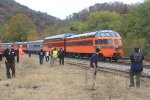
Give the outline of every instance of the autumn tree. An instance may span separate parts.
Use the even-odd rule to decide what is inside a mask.
[[[117,13],[105,11],[103,12],[95,12],[90,14],[89,16],[86,24],[88,25],[87,28],[87,29],[91,31],[104,30],[113,29],[111,30],[120,29],[118,28],[120,25],[120,17]]]
[[[4,33],[5,37],[4,40],[7,41],[8,39],[8,42],[15,41],[23,41],[32,40],[36,38],[34,37],[35,35],[32,36],[32,34],[36,34],[34,23],[25,15],[23,14],[19,14],[17,15],[12,17],[12,18],[9,24],[7,26],[6,24],[5,31],[5,35]]]
[[[150,5],[149,7],[150,1],[149,2],[148,0],[143,3],[137,6],[133,6],[131,11],[130,12],[130,13],[123,15],[122,14],[121,23],[121,33],[123,33],[122,37],[124,42],[123,41],[124,45],[124,49],[125,55],[129,55],[129,54],[133,49],[133,47],[137,47],[137,46],[141,48],[142,52],[147,56],[145,57],[149,57],[150,59],[150,52],[149,54],[150,46],[149,40],[150,34],[150,24],[149,26],[150,20],[150,13],[149,15],[150,9]]]

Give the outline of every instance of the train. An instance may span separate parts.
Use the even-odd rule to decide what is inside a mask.
[[[99,48],[101,50],[99,54],[99,58],[105,60],[113,60],[117,61],[118,60],[122,57],[123,54],[122,45],[123,47],[122,42],[120,34],[114,31],[110,30],[99,30],[101,31],[97,31],[80,34],[69,33],[58,35],[47,37],[43,40],[39,40],[24,42],[5,43],[2,43],[3,50],[4,49],[6,49],[6,45],[10,44],[17,45],[23,45],[24,50],[25,52],[29,51],[38,52],[42,47],[44,51],[52,51],[53,48],[56,48],[58,51],[61,47],[65,52],[66,56],[71,57],[82,57],[80,58],[87,57],[91,57],[91,55],[95,52],[95,48]]]

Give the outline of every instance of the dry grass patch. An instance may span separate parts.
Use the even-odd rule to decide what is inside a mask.
[[[48,62],[44,62],[44,65],[39,65],[39,62],[37,56],[33,56],[30,58],[26,59],[25,64],[20,70],[17,63],[16,67],[16,71],[17,77],[13,79],[7,80],[5,74],[5,68],[4,64],[0,69],[0,76],[2,80],[0,82],[0,98],[3,100],[135,100],[149,100],[150,98],[150,93],[149,95],[150,88],[150,84],[149,80],[147,81],[143,81],[142,84],[141,88],[138,89],[134,88],[130,88],[128,87],[129,79],[119,76],[110,74],[98,73],[97,77],[96,86],[97,87],[96,91],[90,91],[90,72],[77,66],[71,66],[69,65],[50,67]],[[87,78],[85,77],[86,73],[87,71]],[[87,85],[86,83],[87,80]]]

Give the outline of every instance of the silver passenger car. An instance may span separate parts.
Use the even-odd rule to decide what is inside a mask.
[[[43,42],[42,44],[43,40],[37,40],[35,41],[28,41],[27,44],[27,51],[37,52],[41,50],[43,47]]]
[[[8,45],[13,45],[13,43],[2,43],[2,48],[4,52],[5,48],[6,50]]]

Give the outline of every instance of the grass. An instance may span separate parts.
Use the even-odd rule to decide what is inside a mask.
[[[130,88],[128,87],[129,83],[129,79],[120,76],[109,74],[102,73],[98,73],[97,77],[96,86],[96,91],[90,91],[90,73],[88,70],[87,79],[87,83],[89,84],[86,84],[85,76],[86,70],[79,68],[81,67],[75,66],[66,65],[62,66],[58,66],[58,64],[54,67],[50,67],[48,63],[44,61],[44,65],[39,65],[38,56],[33,56],[29,59],[26,55],[24,65],[21,70],[18,68],[19,64],[16,64],[16,78],[11,79],[7,79],[5,73],[5,67],[4,63],[2,63],[2,67],[0,69],[0,79],[1,77],[0,86],[0,100],[150,100],[150,93],[149,95],[150,88],[150,84],[149,80],[145,81],[142,81],[141,86],[140,88]]]

